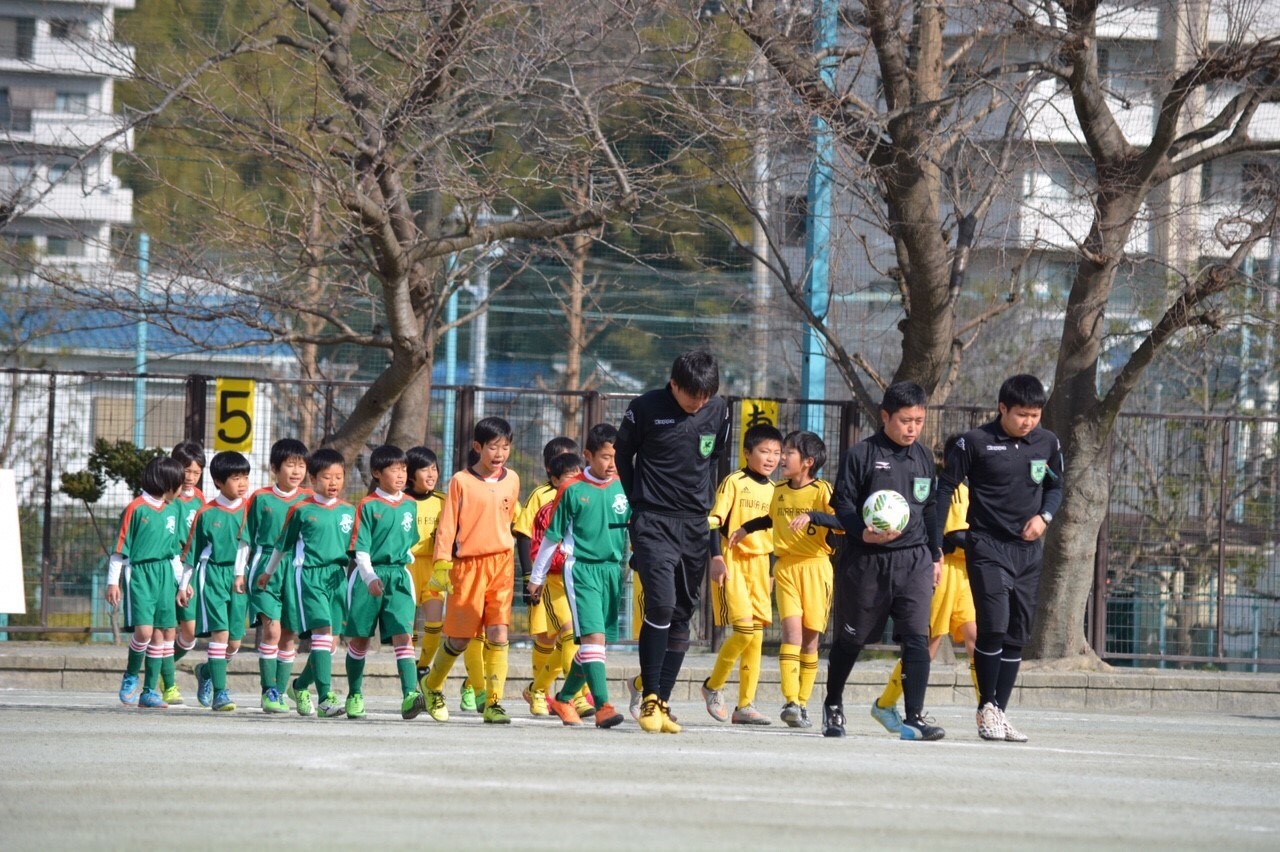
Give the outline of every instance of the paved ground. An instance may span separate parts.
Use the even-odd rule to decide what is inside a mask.
[[[675,706],[687,729],[679,736],[643,735],[630,720],[616,730],[572,729],[521,715],[508,729],[481,725],[477,716],[458,716],[448,724],[400,721],[389,698],[369,697],[370,718],[360,722],[263,716],[257,709],[219,716],[190,706],[157,713],[126,709],[100,692],[2,690],[0,699],[0,849],[161,847],[223,850],[243,844],[326,849],[348,846],[493,849],[850,848],[1275,848],[1280,845],[1280,716],[1122,714],[1025,709],[1014,720],[1033,740],[1023,746],[979,742],[970,710],[956,705],[935,711],[950,736],[940,743],[906,743],[890,739],[862,712],[851,712],[851,737],[836,741],[779,727],[751,731],[715,725],[696,702]]]

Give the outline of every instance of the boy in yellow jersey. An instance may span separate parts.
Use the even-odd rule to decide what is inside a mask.
[[[430,587],[434,557],[435,536],[446,495],[434,489],[439,478],[438,458],[432,450],[424,446],[417,446],[406,450],[407,478],[406,492],[417,501],[416,520],[419,539],[411,550],[414,560],[409,566],[423,626],[420,651],[416,669],[419,680],[428,673],[430,662],[439,646],[444,608],[444,593]]]
[[[534,681],[523,691],[532,715],[545,716],[551,714],[547,697],[556,679],[572,667],[572,657],[565,666],[564,651],[571,649],[575,655],[579,646],[573,635],[572,614],[563,572],[564,554],[556,554],[557,558],[551,562],[539,594],[530,608],[530,626],[535,642],[535,662],[541,662],[541,667],[534,670]],[[553,457],[548,466],[549,479],[558,493],[573,480],[580,477],[585,463],[576,452],[566,452]],[[541,551],[543,537],[550,522],[556,501],[554,497],[534,515],[529,554],[536,561]],[[595,707],[587,704],[585,695],[578,695],[572,701],[576,713],[594,716]],[[530,597],[526,580],[526,598]],[[546,546],[556,549],[557,545],[553,543]]]
[[[721,647],[714,666],[701,691],[709,714],[720,723],[731,719],[721,692],[735,663],[739,665],[738,701],[731,717],[734,724],[768,725],[771,721],[753,706],[759,676],[764,628],[772,622],[772,602],[770,580],[770,555],[773,549],[772,536],[764,530],[746,536],[736,547],[722,549],[723,556],[712,557],[710,569],[712,609],[716,626],[732,628],[732,633]],[[743,437],[746,467],[727,476],[720,484],[710,518],[724,536],[745,522],[768,515],[775,487],[769,478],[777,467],[782,451],[782,435],[773,425],[761,424],[748,428]]]
[[[943,565],[940,579],[931,599],[929,654],[931,660],[935,659],[943,638],[949,636],[955,641],[963,641],[969,657],[969,673],[977,695],[977,685],[973,659],[973,651],[977,635],[976,614],[967,572],[964,543],[967,527],[968,489],[962,482],[952,494],[944,525],[943,546]],[[871,715],[891,733],[901,733],[902,718],[895,705],[903,693],[901,660],[899,659],[882,694],[872,706]],[[945,439],[943,459],[955,446],[961,435],[955,434]]]
[[[475,462],[452,478],[437,532],[432,587],[451,592],[442,630],[445,638],[433,660],[428,674],[421,682],[428,712],[437,722],[449,720],[441,690],[454,663],[481,628],[485,634],[484,663],[487,696],[482,719],[489,724],[509,724],[510,718],[501,704],[508,666],[508,635],[515,581],[511,526],[519,501],[519,476],[505,466],[513,443],[511,425],[502,418],[488,417],[477,422],[472,433]]]
[[[730,548],[737,547],[749,533],[773,529],[775,591],[782,630],[779,663],[784,704],[780,719],[792,727],[811,728],[806,708],[817,676],[819,642],[827,626],[832,597],[831,532],[843,532],[832,505],[832,485],[815,477],[826,461],[826,446],[814,432],[792,431],[782,442],[781,472],[786,481],[775,486],[769,514],[740,525],[729,538]]]
[[[532,714],[544,716],[549,714],[545,691],[563,672],[567,672],[578,648],[573,639],[568,600],[564,590],[562,575],[557,573],[549,577],[549,583],[536,601],[525,590],[523,597],[528,610],[531,637],[533,641],[532,666],[535,683],[523,690]],[[531,544],[534,537],[534,522],[540,509],[554,502],[559,478],[551,469],[556,458],[571,453],[582,467],[578,444],[569,437],[557,436],[543,447],[543,462],[549,479],[534,489],[516,517],[513,528],[522,577],[521,588],[526,590],[535,555]],[[575,707],[581,712],[593,713],[594,709],[584,697],[575,698]]]

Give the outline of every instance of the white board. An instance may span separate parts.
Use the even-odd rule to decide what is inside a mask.
[[[26,612],[23,578],[23,567],[15,473],[12,469],[0,469],[0,613],[11,614],[22,614]]]

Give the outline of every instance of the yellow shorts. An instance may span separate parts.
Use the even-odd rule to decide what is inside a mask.
[[[559,634],[564,627],[572,628],[572,613],[565,589],[563,574],[549,574],[546,578],[538,603],[529,609],[530,635]]]
[[[948,634],[957,642],[963,641],[963,625],[976,621],[975,607],[964,557],[954,554],[944,555],[940,581],[932,596],[930,620],[930,639]]]
[[[803,627],[819,632],[825,632],[831,609],[833,582],[833,571],[829,558],[823,557],[789,562],[780,560],[774,567],[775,593],[780,620],[797,616],[801,617]]]
[[[433,559],[416,559],[409,567],[410,574],[412,579],[415,596],[415,603],[418,607],[431,600],[443,600],[445,595],[443,591],[431,589],[429,583],[433,574]]]
[[[640,575],[635,571],[629,571],[632,587],[632,638],[638,640],[644,616],[644,594]]]
[[[711,582],[711,593],[712,609],[716,626],[727,627],[740,622],[754,621],[768,626],[772,619],[772,607],[770,589],[770,554],[736,556],[730,552],[725,554],[727,573],[723,586]]]
[[[449,595],[443,625],[443,635],[455,638],[479,636],[482,628],[497,625],[509,625],[511,620],[514,585],[514,561],[512,551],[474,557],[457,557],[449,574],[453,590]]]

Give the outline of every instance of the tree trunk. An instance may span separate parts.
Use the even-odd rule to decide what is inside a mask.
[[[1046,538],[1038,607],[1028,657],[1038,659],[1069,659],[1084,655],[1093,656],[1083,633],[1083,617],[1092,587],[1099,531],[1107,512],[1110,472],[1107,441],[1094,417],[1081,416],[1068,425],[1069,436],[1059,435],[1065,444],[1069,440],[1074,449],[1066,458],[1064,477],[1064,500]]]
[[[386,369],[359,399],[351,413],[326,445],[338,450],[349,463],[359,456],[374,430],[409,386],[414,383],[423,367],[431,361],[427,356],[405,351],[397,351]]]
[[[428,443],[428,433],[432,380],[433,358],[429,358],[427,362],[419,371],[418,375],[412,378],[393,407],[386,443],[405,449]]]

